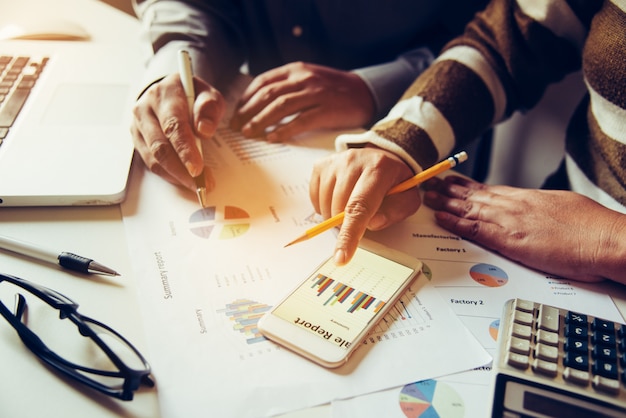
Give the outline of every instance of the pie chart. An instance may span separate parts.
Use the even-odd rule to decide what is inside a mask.
[[[238,237],[247,232],[250,226],[249,220],[250,216],[246,211],[238,207],[226,205],[222,207],[209,207],[193,212],[189,219],[189,227],[192,233],[199,237],[206,239],[230,239]]]
[[[494,341],[497,341],[498,337],[499,328],[500,324],[500,320],[496,318],[489,326],[489,333],[491,337],[492,337]]]
[[[508,275],[503,270],[496,266],[488,264],[482,263],[473,266],[470,270],[470,275],[475,282],[488,287],[499,287],[508,283]]]
[[[460,418],[464,416],[465,410],[465,406],[463,401],[459,394],[448,384],[431,379],[405,385],[400,394],[400,407],[407,418]]]

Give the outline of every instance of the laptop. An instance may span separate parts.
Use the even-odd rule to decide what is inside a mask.
[[[133,146],[130,134],[131,104],[134,99],[131,86],[139,80],[143,66],[141,55],[136,49],[115,44],[92,42],[74,42],[6,40],[0,42],[0,74],[17,73],[22,65],[26,68],[18,80],[24,81],[21,86],[10,85],[13,75],[3,82],[0,75],[0,147],[0,208],[11,206],[28,206],[111,205],[123,201],[133,153]]]

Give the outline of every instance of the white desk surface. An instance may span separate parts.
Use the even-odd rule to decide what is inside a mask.
[[[137,295],[125,244],[120,206],[82,208],[0,208],[0,233],[93,258],[118,269],[122,276],[110,279],[69,273],[57,267],[0,251],[0,271],[40,283],[66,294],[80,304],[79,312],[108,324],[130,340],[149,358],[145,345],[137,303]],[[132,402],[118,401],[86,388],[54,373],[40,363],[34,355],[22,344],[14,330],[6,323],[0,323],[0,416],[15,417],[63,416],[68,417],[156,417],[160,416],[155,390],[141,390]],[[138,39],[138,23],[129,16],[95,0],[23,0],[19,2],[0,0],[0,26],[9,23],[19,24],[27,19],[60,18],[80,23],[90,34],[93,42],[128,42],[127,38]]]
[[[119,206],[104,207],[34,208],[0,208],[0,233],[93,258],[119,271],[123,276],[115,278],[74,274],[57,267],[0,251],[0,271],[40,283],[63,293],[80,303],[79,311],[111,326],[135,344],[149,360],[150,354],[146,347],[138,305],[138,296],[126,246],[124,229]],[[31,352],[25,348],[12,328],[1,320],[0,328],[0,416],[13,417],[141,417],[160,417],[156,389],[140,389],[132,402],[119,401],[100,394],[62,377],[43,366]],[[91,33],[93,41],[127,42],[138,34],[138,23],[129,16],[95,0],[19,0],[0,0],[1,24],[14,18],[21,19],[37,5],[38,16],[61,14],[65,19],[77,19]],[[610,290],[622,312],[626,312],[626,291],[623,286],[613,285]],[[329,416],[329,407],[324,406],[288,415],[292,417]]]

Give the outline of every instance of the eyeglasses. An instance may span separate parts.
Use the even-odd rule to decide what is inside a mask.
[[[149,364],[134,346],[121,335],[106,325],[91,318],[82,315],[77,312],[78,304],[67,297],[53,290],[16,277],[0,273],[0,313],[14,328],[25,345],[41,360],[64,375],[107,395],[123,400],[132,400],[134,393],[141,384],[151,387],[155,384],[150,378],[151,369]],[[15,308],[13,313],[3,302],[11,294],[15,296]],[[26,298],[16,286],[29,293],[28,302]]]

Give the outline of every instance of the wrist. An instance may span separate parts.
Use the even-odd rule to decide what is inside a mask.
[[[361,109],[362,119],[362,127],[367,128],[373,124],[378,120],[377,113],[378,106],[375,95],[363,78],[354,72],[352,72],[347,74],[351,84],[352,85],[351,92],[356,100],[355,101]]]
[[[600,244],[597,248],[597,253],[595,265],[601,275],[606,278],[626,285],[626,215],[615,213],[614,220],[610,222],[602,235]]]

